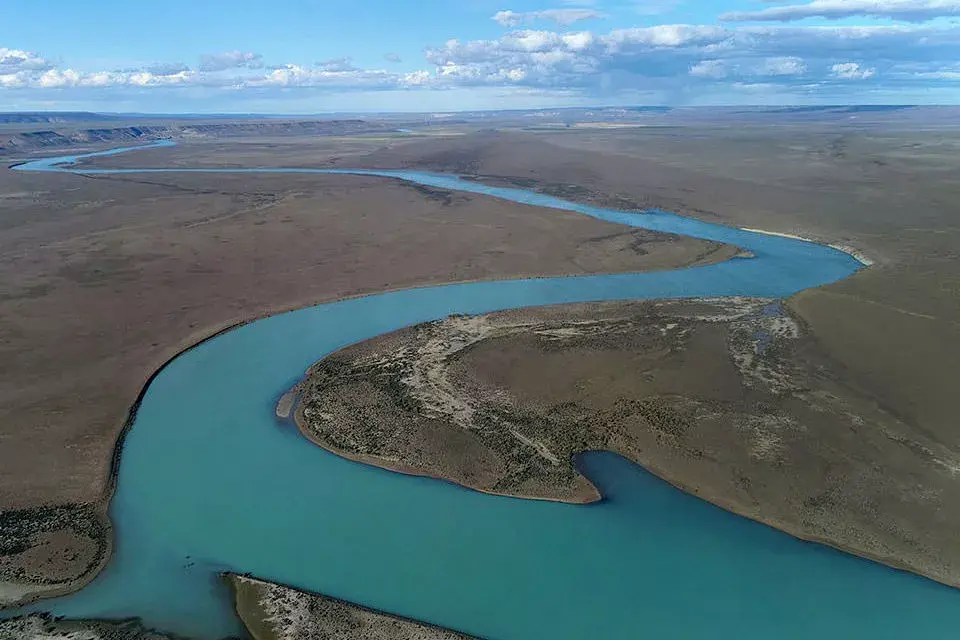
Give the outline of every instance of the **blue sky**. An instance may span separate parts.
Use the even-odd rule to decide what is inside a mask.
[[[103,111],[313,113],[335,111],[411,111],[589,105],[658,104],[683,105],[725,104],[960,103],[960,0],[276,0],[165,0],[159,2],[48,0],[0,0],[0,110],[58,109]]]

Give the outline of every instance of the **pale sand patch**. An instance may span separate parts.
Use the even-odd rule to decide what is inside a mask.
[[[48,591],[48,587],[40,585],[0,581],[0,607],[16,605],[25,601],[31,596]]]
[[[850,245],[833,243],[827,243],[826,245],[851,256],[866,267],[875,264],[875,261],[867,256],[860,250]],[[743,227],[742,230],[750,232],[793,239],[817,244],[821,244],[817,240],[804,236],[780,232],[777,232],[754,228]]]
[[[291,418],[293,410],[296,404],[299,394],[299,385],[292,388],[281,396],[276,405],[275,414],[277,418],[286,420]]]

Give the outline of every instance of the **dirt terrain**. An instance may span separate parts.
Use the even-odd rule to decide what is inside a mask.
[[[149,373],[182,349],[224,327],[261,315],[354,294],[435,282],[528,275],[666,268],[727,257],[734,249],[643,234],[568,214],[365,178],[272,176],[123,176],[92,178],[0,172],[0,485],[2,522],[29,522],[33,537],[5,534],[0,540],[0,595],[17,592],[3,581],[13,578],[74,586],[110,553],[94,529],[100,526],[113,444],[123,425],[127,410]],[[731,126],[705,120],[695,125],[609,130],[589,127],[531,132],[517,128],[477,132],[466,126],[431,127],[410,136],[391,133],[300,138],[261,135],[227,140],[197,135],[175,147],[97,160],[98,166],[283,166],[413,168],[462,173],[489,182],[518,185],[577,200],[630,209],[659,207],[714,222],[791,233],[852,246],[877,262],[869,269],[830,287],[805,292],[784,303],[788,312],[849,393],[876,403],[861,409],[920,449],[888,439],[882,431],[861,430],[853,445],[884,469],[921,464],[925,447],[938,460],[956,459],[960,450],[956,393],[960,376],[960,137],[954,129],[927,127],[917,120],[898,131],[895,118],[880,128],[859,128],[850,120],[756,127],[747,118]],[[910,527],[862,542],[878,555],[919,533]],[[950,496],[954,486],[925,475],[916,483],[917,495]],[[703,467],[701,481],[728,490],[731,476]],[[930,550],[917,547],[905,555],[904,564],[929,562]],[[889,515],[894,524],[922,516],[914,505]],[[68,511],[79,524],[54,529]],[[94,143],[71,140],[74,154]],[[30,156],[21,151],[4,156],[11,163]],[[736,493],[750,516],[748,499]],[[762,467],[751,458],[743,468]]]
[[[248,577],[232,575],[227,577],[234,591],[237,610],[254,640],[322,640],[335,638],[339,640],[467,640],[470,636],[365,608],[328,597],[303,592]]]
[[[107,559],[108,524],[94,522],[105,504],[114,445],[140,389],[155,370],[181,350],[231,325],[269,314],[347,296],[426,284],[493,278],[664,269],[728,258],[736,249],[690,239],[629,229],[566,212],[538,209],[488,198],[415,187],[393,180],[343,176],[168,175],[92,177],[22,173],[0,170],[0,377],[0,507],[1,517],[31,526],[5,527],[0,538],[0,602],[18,599],[24,592],[9,581],[40,581],[48,587],[73,584]],[[273,145],[265,156],[246,151],[250,167],[289,159]],[[63,509],[77,515],[85,524],[52,533],[64,524]],[[356,142],[370,151],[378,143]]]
[[[852,124],[758,127],[745,123],[738,127],[716,126],[650,128],[625,131],[503,132],[397,145],[369,160],[371,166],[406,166],[474,174],[488,180],[522,181],[549,192],[575,184],[584,194],[575,199],[613,198],[732,225],[794,234],[852,247],[870,257],[874,266],[836,284],[803,293],[787,302],[845,368],[848,378],[882,400],[886,408],[953,451],[960,451],[956,389],[960,383],[960,220],[960,132],[955,128],[857,128]]]
[[[81,621],[57,620],[44,616],[34,615],[29,617],[0,621],[0,640],[176,640],[173,637],[143,628],[136,620],[124,621]]]
[[[301,388],[303,401],[296,414],[303,433],[323,447],[350,458],[409,473],[442,478],[487,492],[570,502],[592,502],[601,496],[573,466],[576,453],[593,450],[612,450],[713,503],[810,540],[815,540],[960,586],[960,512],[949,508],[960,499],[960,456],[882,407],[884,401],[860,389],[801,322],[771,300],[720,299],[685,302],[614,303],[552,307],[449,319],[405,329],[341,350],[313,366]]]

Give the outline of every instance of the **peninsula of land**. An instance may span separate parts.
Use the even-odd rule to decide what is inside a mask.
[[[153,374],[179,354],[223,330],[265,316],[336,299],[394,289],[462,281],[672,269],[724,261],[737,252],[734,246],[617,225],[575,214],[371,177],[304,175],[147,175],[87,176],[0,171],[0,199],[5,215],[0,242],[0,279],[11,284],[0,297],[0,509],[0,607],[76,590],[95,575],[111,555],[110,525],[106,516],[121,435],[130,423],[137,400]],[[383,142],[360,139],[286,144],[314,158],[340,158],[347,148],[368,154]],[[220,143],[208,142],[134,153],[149,165],[155,154],[173,154],[170,163],[204,164],[213,148],[223,162]],[[255,166],[288,156],[276,140],[262,146],[254,139],[225,154]],[[120,155],[99,162],[129,162]]]
[[[344,457],[402,472],[445,479],[478,490],[503,495],[581,503],[601,498],[589,480],[576,471],[576,454],[593,449],[620,453],[678,487],[725,508],[789,533],[960,586],[960,548],[955,544],[960,515],[948,507],[960,498],[955,476],[960,468],[960,457],[883,407],[882,399],[865,392],[823,348],[796,314],[776,300],[730,298],[570,305],[453,318],[408,328],[343,349],[316,363],[298,388],[302,399],[294,414],[302,432],[315,443]]]
[[[800,234],[875,260],[877,264],[849,279],[792,297],[778,322],[797,329],[752,349],[762,378],[786,370],[787,391],[750,377],[732,357],[756,341],[736,330],[768,302],[748,301],[713,324],[697,316],[660,321],[663,345],[653,356],[644,319],[616,335],[673,373],[626,389],[603,367],[572,366],[571,408],[511,372],[543,369],[544,337],[531,328],[548,320],[535,314],[518,320],[461,318],[420,329],[426,337],[497,330],[456,354],[434,353],[448,374],[474,383],[457,394],[498,389],[463,424],[428,407],[394,407],[391,392],[411,393],[398,368],[375,410],[426,429],[446,429],[483,457],[463,483],[484,490],[533,496],[585,502],[597,495],[568,457],[601,439],[595,424],[631,424],[616,439],[629,458],[717,504],[792,532],[957,585],[956,509],[960,448],[955,422],[960,309],[958,139],[955,130],[810,122],[781,127],[744,121],[734,127],[694,124],[666,128],[535,130],[505,116],[503,121],[430,128],[429,134],[396,135],[378,124],[310,125],[311,138],[300,125],[189,129],[171,126],[156,134],[179,138],[180,146],[95,161],[97,166],[222,167],[275,166],[406,168],[467,174],[481,180],[627,209],[660,208],[722,224]],[[368,177],[177,175],[90,177],[1,172],[0,276],[8,285],[0,300],[0,605],[76,589],[91,578],[109,555],[110,467],[133,402],[151,374],[182,350],[226,327],[283,310],[364,293],[452,281],[675,268],[723,260],[736,248],[621,228],[575,215]],[[101,140],[82,130],[31,136],[25,125],[0,142],[0,156],[10,165],[33,157],[141,141],[123,126]],[[452,459],[401,458],[404,443],[365,442],[341,441],[341,454],[394,468],[443,478]],[[474,419],[504,416],[517,423],[488,437],[513,447],[504,453],[475,434]],[[553,442],[542,425],[559,425],[585,439]],[[502,380],[471,359],[474,351],[507,368]],[[566,336],[574,316],[551,319],[547,330]],[[620,313],[603,309],[579,317],[601,325]],[[331,385],[316,392],[315,406],[340,400]],[[517,359],[505,361],[484,346],[499,344]],[[711,353],[723,363],[701,367],[697,355]],[[592,361],[611,350],[586,343]],[[627,403],[619,406],[607,388],[619,389]],[[643,376],[619,363],[627,381]]]

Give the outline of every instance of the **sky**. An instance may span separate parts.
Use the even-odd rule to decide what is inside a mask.
[[[336,112],[435,111],[611,105],[960,104],[960,0],[243,0],[0,0],[0,111],[51,110],[158,113],[247,113],[302,114]]]

